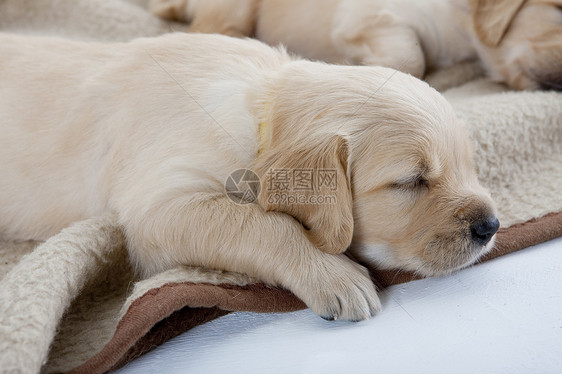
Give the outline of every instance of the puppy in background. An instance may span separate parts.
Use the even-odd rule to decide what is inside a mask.
[[[384,67],[340,66],[297,59],[255,40],[245,40],[218,35],[178,33],[156,38],[138,39],[128,43],[101,44],[0,34],[0,224],[0,232],[9,238],[46,239],[76,221],[113,211],[126,235],[131,260],[141,274],[148,276],[183,264],[240,272],[291,290],[317,314],[327,319],[363,320],[380,311],[380,301],[367,271],[342,253],[348,249],[372,266],[407,269],[426,276],[448,273],[471,264],[491,248],[498,225],[493,201],[478,182],[473,166],[469,137],[446,100],[426,83],[408,75]],[[231,176],[240,170],[253,170],[262,182],[249,179],[258,198],[234,202],[224,190]],[[294,184],[297,173],[309,173],[304,185]],[[294,180],[276,178],[278,170]],[[331,178],[322,181],[321,171]]]
[[[421,78],[429,71],[445,68],[464,62],[479,61],[490,78],[516,89],[562,89],[562,0],[298,0],[151,0],[151,10],[160,17],[193,23],[195,32],[213,32],[256,37],[272,45],[282,44],[304,57],[342,64],[377,65],[394,68]]]

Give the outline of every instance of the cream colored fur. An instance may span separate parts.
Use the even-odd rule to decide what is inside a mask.
[[[164,5],[189,10],[174,19],[182,21],[197,20],[197,24],[207,24],[205,31],[195,27],[194,31],[222,32],[223,18],[228,18],[230,23],[236,23],[239,30],[243,28],[253,30],[256,37],[272,45],[283,44],[293,51],[306,57],[336,63],[379,65],[395,68],[421,78],[429,70],[440,69],[464,62],[479,60],[491,78],[517,89],[552,88],[560,90],[562,86],[562,2],[558,0],[302,0],[253,0],[258,11],[246,13],[246,18],[227,17],[238,2],[231,0],[229,7],[224,7],[225,0],[207,0],[199,11],[198,1],[180,0],[151,0],[152,11],[161,17],[174,18],[158,10]],[[206,16],[214,3],[215,12],[222,16]]]
[[[131,270],[124,248],[113,248],[117,241],[122,240],[120,234],[101,245],[97,239],[103,234],[90,228],[100,227],[97,220],[79,223],[76,232],[65,230],[33,256],[26,256],[37,244],[0,240],[0,368],[6,371],[29,373],[35,372],[58,373],[69,371],[90,359],[106,345],[129,306],[137,304],[142,297],[157,295],[159,289],[176,283],[245,284],[251,280],[239,275],[219,273],[201,277],[201,270],[183,267],[158,274],[139,282]],[[498,216],[504,228],[562,209],[562,195],[557,187],[562,184],[562,94],[553,92],[507,92],[506,88],[486,80],[478,80],[450,90],[445,95],[462,121],[466,123],[475,144],[475,165],[482,184],[488,188],[498,205]],[[0,29],[33,34],[57,34],[69,39],[127,40],[131,38],[152,35],[153,29],[147,25],[156,21],[145,10],[134,12],[126,0],[5,0],[0,3]],[[432,76],[432,85],[452,87],[470,79],[473,73],[455,69]],[[68,302],[76,293],[77,287],[66,287],[74,279],[79,279],[81,284],[88,275],[92,277],[69,307]],[[58,287],[53,286],[59,279],[53,279],[52,274],[58,274],[61,281]],[[147,332],[153,326],[149,320],[145,325]],[[91,256],[82,256],[81,251],[90,251]],[[59,310],[64,310],[63,318],[58,320]],[[45,312],[41,305],[50,305],[49,311]],[[160,32],[171,29],[165,23]],[[137,320],[143,318],[130,310]],[[68,250],[70,245],[81,250]],[[152,311],[142,310],[144,316]],[[56,329],[45,328],[57,324]],[[130,0],[139,3],[145,0]],[[54,295],[59,304],[53,302]]]
[[[3,82],[0,91],[0,230],[9,238],[46,239],[73,222],[114,211],[124,229],[132,262],[145,277],[184,264],[241,272],[292,291],[324,318],[366,319],[380,309],[380,302],[365,270],[342,254],[354,239],[354,252],[383,267],[402,267],[425,275],[445,273],[470,264],[491,247],[471,240],[471,225],[496,214],[492,201],[476,179],[468,137],[447,102],[424,82],[387,68],[334,66],[295,59],[262,43],[220,36],[179,34],[118,44],[75,43],[60,39],[28,38],[6,34],[0,36],[0,73]],[[241,168],[253,168],[266,184],[267,171],[277,168],[338,170],[337,204],[295,204],[288,206],[269,205],[264,187],[258,203],[236,205],[224,194],[224,183],[230,173]],[[263,121],[271,127],[269,144],[258,154],[258,124]]]

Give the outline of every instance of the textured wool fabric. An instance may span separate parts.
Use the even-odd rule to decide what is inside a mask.
[[[245,275],[190,267],[173,269],[144,280],[136,278],[130,266],[121,231],[111,216],[94,218],[78,223],[43,243],[0,240],[0,371],[56,373],[60,372],[99,373],[118,367],[166,340],[197,325],[232,311],[279,312],[302,309],[306,306],[289,292],[266,286]],[[476,168],[483,184],[489,188],[498,205],[502,228],[497,236],[496,246],[487,259],[517,250],[562,235],[562,94],[551,92],[513,92],[500,85],[481,79],[473,79],[482,72],[473,65],[464,65],[433,74],[428,80],[442,90],[470,131],[474,141]],[[146,0],[1,0],[0,5],[0,31],[56,36],[84,40],[125,41],[135,37],[152,36],[186,27],[161,21],[146,12]],[[413,279],[413,274],[374,270],[373,274],[381,287]]]
[[[90,41],[127,41],[137,37],[150,37],[173,31],[184,31],[188,28],[181,24],[163,21],[146,11],[148,0],[1,0],[0,5],[0,31],[32,35],[48,35]]]
[[[37,372],[46,361],[50,345],[55,335],[58,324],[64,313],[89,280],[96,278],[105,264],[117,262],[115,257],[123,245],[123,236],[120,229],[112,222],[112,218],[101,218],[84,221],[72,226],[53,237],[20,259],[16,265],[2,278],[0,290],[0,367],[7,372]]]
[[[467,124],[475,144],[475,165],[481,181],[489,190],[500,208],[498,217],[503,227],[524,222],[534,217],[540,217],[550,212],[562,210],[562,121],[562,94],[554,92],[519,92],[507,91],[503,86],[481,79],[447,91],[444,95],[452,104],[459,118]]]

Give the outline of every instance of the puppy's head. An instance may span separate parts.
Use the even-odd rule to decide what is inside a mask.
[[[444,273],[469,265],[490,248],[499,224],[495,216],[495,207],[489,195],[479,184],[473,166],[468,134],[456,119],[451,107],[439,94],[425,83],[408,75],[380,67],[354,67],[332,66],[306,62],[295,62],[277,77],[260,105],[266,112],[263,120],[272,127],[254,167],[263,176],[259,202],[267,210],[279,211],[292,215],[303,224],[303,229],[313,243],[326,252],[337,253],[350,249],[356,257],[382,268],[403,268],[427,275]],[[307,191],[295,190],[295,173],[310,172],[312,182]],[[269,179],[274,170],[288,171],[285,185]],[[283,192],[288,196],[306,196],[301,199],[281,199]]]
[[[471,7],[474,29],[479,42],[476,46],[479,55],[493,79],[505,82],[512,87],[518,89],[538,89],[536,88],[562,90],[562,0],[471,0]]]

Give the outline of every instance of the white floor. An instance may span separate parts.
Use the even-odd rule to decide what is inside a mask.
[[[324,321],[307,310],[293,313],[263,315],[248,313],[234,313],[198,327],[175,338],[119,370],[119,374],[166,373],[360,373],[562,373],[562,237],[552,241],[505,256],[443,278],[421,280],[391,287],[382,294],[383,312],[371,320],[359,323],[333,322]]]

